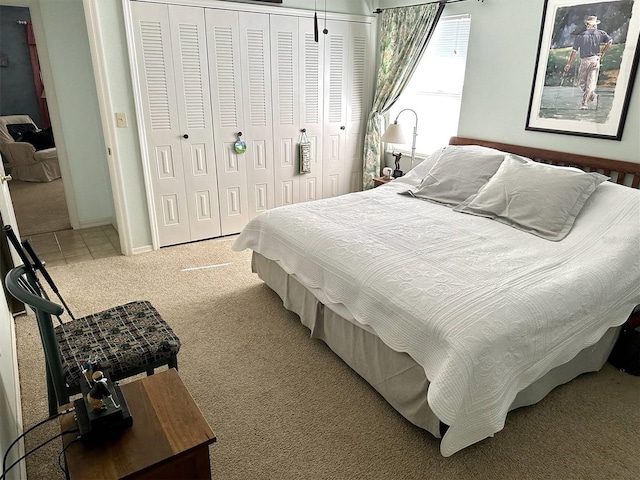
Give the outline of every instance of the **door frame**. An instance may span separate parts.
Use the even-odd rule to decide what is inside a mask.
[[[115,114],[106,74],[106,63],[100,28],[99,16],[97,12],[97,0],[82,0],[84,9],[87,30],[101,120],[101,124],[107,152],[108,165],[111,183],[117,228],[120,242],[121,253],[125,255],[132,255],[134,251],[132,243],[129,213],[125,203],[124,175],[121,160],[118,152],[116,134],[113,121]],[[156,249],[154,239],[154,250]]]
[[[8,318],[9,324],[8,326],[9,336],[8,342],[10,351],[8,355],[11,362],[10,373],[12,377],[13,388],[15,395],[11,402],[15,407],[15,438],[22,433],[24,429],[21,402],[21,396],[16,335],[12,314],[4,298],[4,293],[0,292],[2,299],[0,303],[0,314],[2,317],[1,321]],[[0,211],[4,223],[12,227],[16,235],[20,238],[16,220],[7,184],[8,180],[4,180],[0,182]],[[18,443],[18,454],[10,458],[19,458],[25,454],[24,439]],[[9,248],[14,266],[22,263],[14,248]],[[24,461],[19,467],[20,474],[14,478],[24,478],[26,475],[26,467]],[[0,176],[6,175],[4,168],[0,161]],[[7,355],[0,351],[0,360]]]

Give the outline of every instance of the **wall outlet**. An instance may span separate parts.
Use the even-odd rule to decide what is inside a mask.
[[[126,114],[123,112],[117,112],[116,115],[116,124],[118,128],[125,128],[127,127],[127,123]]]

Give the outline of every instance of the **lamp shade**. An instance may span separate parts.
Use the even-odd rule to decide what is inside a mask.
[[[388,143],[401,144],[405,144],[409,143],[409,140],[401,127],[398,123],[394,122],[393,124],[390,124],[384,133],[381,138],[382,141]]]

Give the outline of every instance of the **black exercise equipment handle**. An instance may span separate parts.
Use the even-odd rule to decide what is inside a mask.
[[[3,227],[3,231],[5,235],[12,245],[23,263],[28,273],[35,275],[34,269],[12,228],[10,224]]]

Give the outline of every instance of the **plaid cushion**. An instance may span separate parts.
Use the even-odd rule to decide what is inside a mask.
[[[169,326],[161,317],[155,308],[147,301],[136,301],[65,323],[55,328],[55,332],[62,356],[63,366],[66,381],[70,387],[79,385],[79,381],[82,377],[82,364],[87,360],[108,372],[113,379],[126,378],[128,372],[135,370],[144,370],[145,366],[161,363],[176,355],[180,348],[180,341]]]

